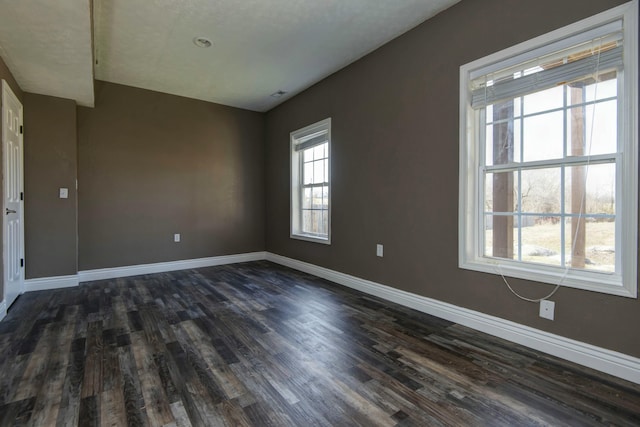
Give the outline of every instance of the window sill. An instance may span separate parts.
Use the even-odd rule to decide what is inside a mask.
[[[472,261],[461,261],[458,266],[463,269],[476,271],[509,277],[556,285],[560,283],[562,287],[567,287],[613,295],[631,298],[637,298],[637,286],[633,283],[634,288],[624,286],[622,276],[615,274],[571,270],[565,275],[565,271],[557,268],[503,260],[482,258]]]
[[[329,245],[331,244],[330,239],[329,237],[321,237],[312,235],[304,234],[299,234],[293,233],[289,236],[293,239],[302,240],[306,241],[319,243]]]

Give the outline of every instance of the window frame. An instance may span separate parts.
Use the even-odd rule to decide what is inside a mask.
[[[332,207],[331,198],[331,119],[330,117],[290,133],[290,238],[331,245],[331,211]],[[305,150],[300,150],[296,151],[296,146],[304,139],[316,134],[326,132],[328,172],[326,184],[328,188],[327,231],[326,236],[302,232],[302,192],[305,186],[302,181],[303,177],[303,154]]]
[[[460,67],[460,142],[459,187],[459,268],[581,289],[633,298],[637,298],[638,170],[638,0],[630,2],[575,23],[471,62]],[[620,271],[613,274],[529,263],[515,260],[492,258],[484,256],[480,234],[483,230],[483,189],[481,140],[484,124],[479,122],[483,110],[472,110],[469,83],[473,76],[484,74],[559,50],[558,45],[575,38],[587,37],[589,31],[618,20],[623,20],[623,47],[624,67],[621,73],[623,89],[618,91],[618,137],[619,145],[617,153],[621,159],[615,163],[617,168],[616,189],[616,241],[620,243]]]

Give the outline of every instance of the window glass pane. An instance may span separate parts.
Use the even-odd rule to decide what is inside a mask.
[[[322,144],[323,150],[323,157],[328,158],[328,143],[324,143],[326,144]]]
[[[303,233],[307,233],[312,232],[312,226],[311,222],[312,218],[311,213],[313,212],[309,210],[303,210],[302,213],[302,221],[303,219],[302,227],[302,231]]]
[[[522,212],[531,213],[560,214],[561,210],[561,168],[548,168],[544,169],[523,170],[521,173],[521,182],[520,195]]]
[[[526,162],[531,161],[563,158],[563,135],[564,131],[563,126],[563,111],[556,112],[543,114],[525,118],[523,133],[524,138],[523,147],[523,160]]]
[[[603,102],[587,107],[586,114],[587,143],[588,151],[591,155],[617,152],[617,100]]]
[[[485,138],[484,143],[485,141],[485,165],[494,165],[493,150],[493,125],[490,124],[485,126]]]
[[[513,99],[514,109],[514,117],[520,117],[522,113],[521,110],[522,98],[520,97]]]
[[[617,96],[617,89],[618,83],[615,70],[607,75],[600,77],[606,79],[596,83],[586,84],[584,86],[584,96],[583,100],[587,102],[591,102],[595,100],[600,100]],[[578,97],[573,96],[569,90],[567,90],[567,104],[572,105],[580,101]],[[594,80],[588,79],[592,82]]]
[[[324,234],[328,234],[329,229],[328,228],[328,221],[329,215],[328,211],[323,211],[322,214],[322,229]]]
[[[313,234],[314,233],[320,233],[320,228],[322,221],[322,211],[314,210],[312,212],[312,225],[311,225]]]
[[[322,188],[323,187],[317,186],[313,188],[313,199],[312,208],[315,209],[321,209],[323,205]]]
[[[607,272],[615,272],[615,224],[614,220],[607,220],[587,216],[580,221],[578,218],[568,219],[565,229],[566,263],[568,267]]]
[[[592,155],[614,153],[617,151],[617,102],[613,100],[582,107],[570,108],[567,114],[567,151],[568,155]]]
[[[303,166],[303,184],[311,184],[313,179],[313,162],[309,162],[311,163],[304,163]]]
[[[322,194],[323,206],[322,204],[323,209],[328,209],[329,207],[329,187],[327,186],[323,186],[322,189]]]
[[[321,144],[314,147],[313,148],[314,156],[314,160],[318,160],[323,158],[325,157],[324,152],[324,148],[325,144]]]
[[[312,189],[310,188],[304,188],[302,198],[303,198],[302,203],[302,208],[305,209],[310,209],[312,206]]]
[[[487,173],[485,176],[485,201],[484,210],[487,212],[515,212],[517,205],[517,191],[518,185],[517,178],[517,174],[513,172],[499,172],[497,173]]]
[[[495,165],[506,164],[520,161],[520,119],[515,119],[487,125],[485,129],[486,134],[485,141],[485,160],[487,165]]]
[[[517,229],[513,226],[518,223],[516,217],[509,215],[505,216],[501,215],[490,215],[485,215],[485,224],[484,222],[485,231],[484,235],[485,241],[484,256],[511,259],[518,259],[518,242]]]
[[[325,167],[324,166],[325,160],[318,160],[313,162],[313,183],[316,184],[323,183],[324,181],[324,171]]]
[[[313,149],[307,149],[303,151],[303,162],[309,162],[313,160]]]
[[[586,88],[586,100],[589,101],[604,99],[617,96],[617,88],[618,82],[614,72],[608,80],[599,82],[595,84],[588,85]]]
[[[567,167],[565,179],[565,209],[567,213],[576,214],[592,214],[615,215],[615,182],[616,168],[614,163],[609,164],[602,164]]]
[[[524,96],[523,99],[523,111],[525,115],[541,112],[563,107],[563,95],[564,91],[562,86],[557,86],[552,88]]]
[[[516,119],[514,122],[514,155],[513,153],[514,162],[521,162],[522,160],[521,147],[522,149],[522,131],[521,127],[522,119]]]
[[[561,265],[562,229],[561,221],[559,216],[548,217],[536,216],[527,216],[523,218],[520,230],[522,241],[522,261],[553,265]]]
[[[329,182],[330,181],[329,170],[329,162],[328,158],[323,162],[324,166],[324,174],[325,182]]]

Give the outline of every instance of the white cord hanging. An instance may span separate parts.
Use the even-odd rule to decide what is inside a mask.
[[[521,295],[514,290],[503,273],[500,264],[496,264],[497,270],[510,292],[520,299],[528,302],[537,303],[552,297],[559,289],[566,278],[570,269],[566,264],[566,259],[565,262],[565,270],[563,275],[550,293],[543,297],[539,298],[528,298]],[[598,78],[600,62],[600,56],[602,49],[602,42],[599,44],[596,59],[596,64],[594,76],[595,83],[594,92],[594,100],[597,100],[598,82]],[[593,135],[595,119],[595,103],[592,112],[592,118],[589,132],[588,149],[588,153],[591,153],[593,139]],[[583,206],[585,206],[586,190],[586,185],[581,196],[580,211],[578,215],[579,221],[584,220],[583,215],[584,215]],[[571,254],[574,254],[579,230],[577,226],[573,239]],[[587,159],[585,175],[585,183],[588,177],[590,162],[590,156],[587,156]]]

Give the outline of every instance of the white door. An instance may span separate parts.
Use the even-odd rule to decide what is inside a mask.
[[[4,288],[4,297],[7,309],[23,291],[24,281],[24,230],[23,199],[23,107],[10,88],[6,81],[2,80],[2,122],[4,201],[3,242]]]

